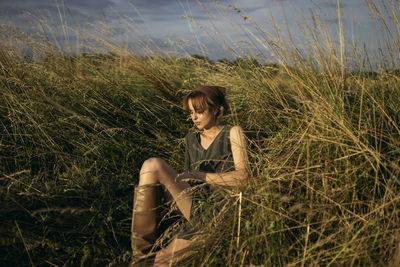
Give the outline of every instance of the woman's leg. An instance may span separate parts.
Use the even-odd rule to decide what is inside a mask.
[[[139,186],[154,184],[160,183],[165,189],[167,193],[171,196],[176,203],[179,210],[184,215],[186,219],[190,219],[190,211],[192,203],[192,197],[190,193],[186,189],[191,188],[189,184],[185,182],[175,180],[178,174],[176,171],[163,160],[158,158],[150,158],[143,163],[140,173]]]
[[[140,174],[139,186],[148,185],[159,183],[165,188],[168,197],[172,198],[176,203],[178,208],[189,221],[192,203],[192,196],[186,189],[190,188],[189,184],[185,182],[175,180],[178,174],[178,173],[163,160],[156,158],[150,158],[144,162]],[[190,241],[182,239],[174,239],[166,248],[157,253],[154,266],[168,266],[168,264],[178,252],[190,245]]]
[[[157,200],[164,189],[168,196],[173,198],[182,214],[188,219],[190,218],[190,212],[192,199],[190,192],[184,190],[190,187],[186,182],[174,181],[177,176],[177,172],[164,161],[157,158],[150,158],[143,163],[140,173],[139,184],[135,189],[133,209],[131,234],[132,249],[136,259],[146,253],[152,246],[156,238],[156,228],[158,219],[157,216],[159,204]]]
[[[171,260],[175,260],[179,259],[180,253],[183,250],[188,247],[191,243],[189,240],[181,239],[174,239],[166,248],[158,252],[155,259],[154,263],[154,267],[173,266],[175,265],[170,265],[171,261]]]
[[[131,245],[134,258],[132,263],[138,260],[142,256],[148,253],[148,252],[152,247],[157,237],[156,233],[158,221],[159,199],[162,190],[160,184],[149,184],[147,185],[137,186],[135,189],[134,196],[131,231]]]

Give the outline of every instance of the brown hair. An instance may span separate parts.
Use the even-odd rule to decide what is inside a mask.
[[[184,97],[183,102],[183,109],[188,112],[189,112],[188,100],[191,98],[194,109],[200,111],[208,110],[217,109],[218,111],[216,115],[216,120],[218,120],[222,117],[223,113],[227,111],[229,107],[227,102],[225,98],[226,90],[224,87],[216,86],[209,86],[201,85]]]

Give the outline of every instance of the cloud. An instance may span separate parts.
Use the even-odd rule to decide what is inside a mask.
[[[126,40],[130,35],[123,30],[127,28],[134,39],[153,38],[154,42],[165,48],[169,36],[178,36],[188,40],[193,40],[194,36],[211,49],[217,51],[216,40],[207,40],[207,35],[214,33],[213,26],[215,25],[222,34],[232,34],[241,31],[240,27],[256,24],[265,32],[273,33],[273,19],[282,29],[286,29],[286,22],[294,36],[300,40],[303,36],[296,25],[310,19],[310,11],[314,12],[330,27],[336,27],[338,22],[336,8],[336,1],[328,0],[298,0],[294,1],[284,0],[269,0],[265,1],[255,0],[199,0],[205,7],[209,9],[208,13],[194,0],[31,0],[0,0],[0,23],[13,24],[27,29],[26,14],[29,13],[38,16],[42,15],[56,26],[56,31],[62,33],[58,11],[59,7],[68,25],[72,27],[76,25],[90,33],[103,31],[115,38]],[[343,1],[343,25],[349,29],[353,17],[368,30],[368,10],[365,6],[364,0],[354,0],[350,1]],[[71,38],[75,38],[73,34],[71,30]],[[192,23],[192,19],[197,23]]]
[[[330,0],[322,0],[324,1],[319,1],[317,5],[318,7],[323,8],[327,8],[336,10],[337,9],[337,5],[336,1],[334,2]],[[340,6],[343,8],[346,8],[347,6],[347,2],[346,4],[343,0]]]
[[[13,7],[2,8],[0,4],[0,16],[18,16],[22,15],[24,11],[20,9]]]
[[[22,0],[0,0],[0,6],[1,14],[10,17],[15,21],[21,17],[12,18],[13,15],[21,16],[23,14],[30,13],[35,15],[40,14],[50,13],[51,17],[58,17],[58,9],[66,16],[88,18],[86,17],[96,18],[100,17],[105,9],[113,5],[113,3],[109,0],[87,0],[83,1],[79,0],[64,0],[66,1],[58,0],[52,0],[28,1]]]

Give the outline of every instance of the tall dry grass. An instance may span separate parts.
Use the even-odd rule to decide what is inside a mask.
[[[217,33],[217,37],[235,54],[244,56],[233,62],[228,61],[212,62],[204,58],[178,58],[161,54],[157,47],[151,56],[141,56],[130,52],[115,40],[96,37],[89,42],[92,53],[72,56],[62,52],[56,38],[49,42],[44,31],[33,34],[23,33],[10,26],[2,25],[3,36],[0,56],[1,78],[0,112],[2,132],[0,141],[1,239],[0,253],[3,263],[11,265],[116,265],[129,262],[130,254],[129,238],[132,194],[142,162],[151,155],[163,158],[179,171],[183,170],[183,137],[191,126],[180,106],[181,97],[189,90],[203,83],[227,86],[232,109],[224,122],[243,125],[249,140],[250,185],[241,192],[220,189],[211,197],[217,204],[205,210],[190,256],[180,261],[179,266],[370,266],[396,265],[400,257],[399,208],[399,122],[400,101],[398,64],[399,60],[399,5],[395,2],[368,2],[372,15],[380,29],[378,41],[382,54],[370,55],[357,44],[350,48],[341,21],[341,8],[338,0],[338,30],[336,36],[329,36],[322,19],[314,14],[312,23],[302,23],[307,50],[300,48],[285,28],[273,23],[279,38],[271,38],[273,34],[256,25],[257,34],[226,18],[227,25],[244,32],[245,49],[231,36]],[[262,52],[274,54],[277,64],[263,64]],[[215,14],[205,10],[210,17],[221,15],[224,7],[215,3]],[[33,58],[25,58],[22,52],[27,46],[35,52]],[[98,54],[108,48],[114,53]]]

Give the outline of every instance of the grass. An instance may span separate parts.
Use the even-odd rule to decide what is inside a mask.
[[[183,171],[183,137],[192,126],[181,108],[181,97],[201,83],[227,86],[232,113],[224,118],[226,123],[242,125],[249,139],[249,153],[250,185],[241,192],[220,189],[213,195],[221,212],[216,215],[214,205],[207,208],[193,250],[195,254],[179,263],[185,266],[377,266],[393,264],[400,254],[399,212],[400,106],[398,63],[398,32],[382,32],[382,42],[391,52],[391,64],[383,57],[354,52],[351,69],[348,52],[336,47],[332,40],[322,35],[322,22],[316,27],[305,24],[304,29],[311,52],[304,57],[299,53],[295,42],[277,42],[272,45],[279,64],[261,64],[258,58],[249,55],[233,62],[228,61],[212,62],[201,57],[183,58],[160,56],[145,57],[123,51],[107,54],[89,53],[77,56],[64,55],[58,49],[38,49],[49,44],[32,41],[9,27],[2,28],[9,39],[2,41],[0,64],[1,95],[0,100],[0,188],[1,192],[0,253],[3,265],[20,266],[52,265],[113,266],[130,262],[130,223],[133,187],[137,182],[139,168],[144,160],[154,156],[163,158],[179,171]],[[21,42],[35,51],[35,59],[24,58],[17,47],[8,47],[7,40]],[[390,2],[388,10],[395,18],[399,11],[398,4]],[[370,1],[371,9],[378,19],[386,19]],[[377,67],[373,72],[364,63],[369,60]]]

